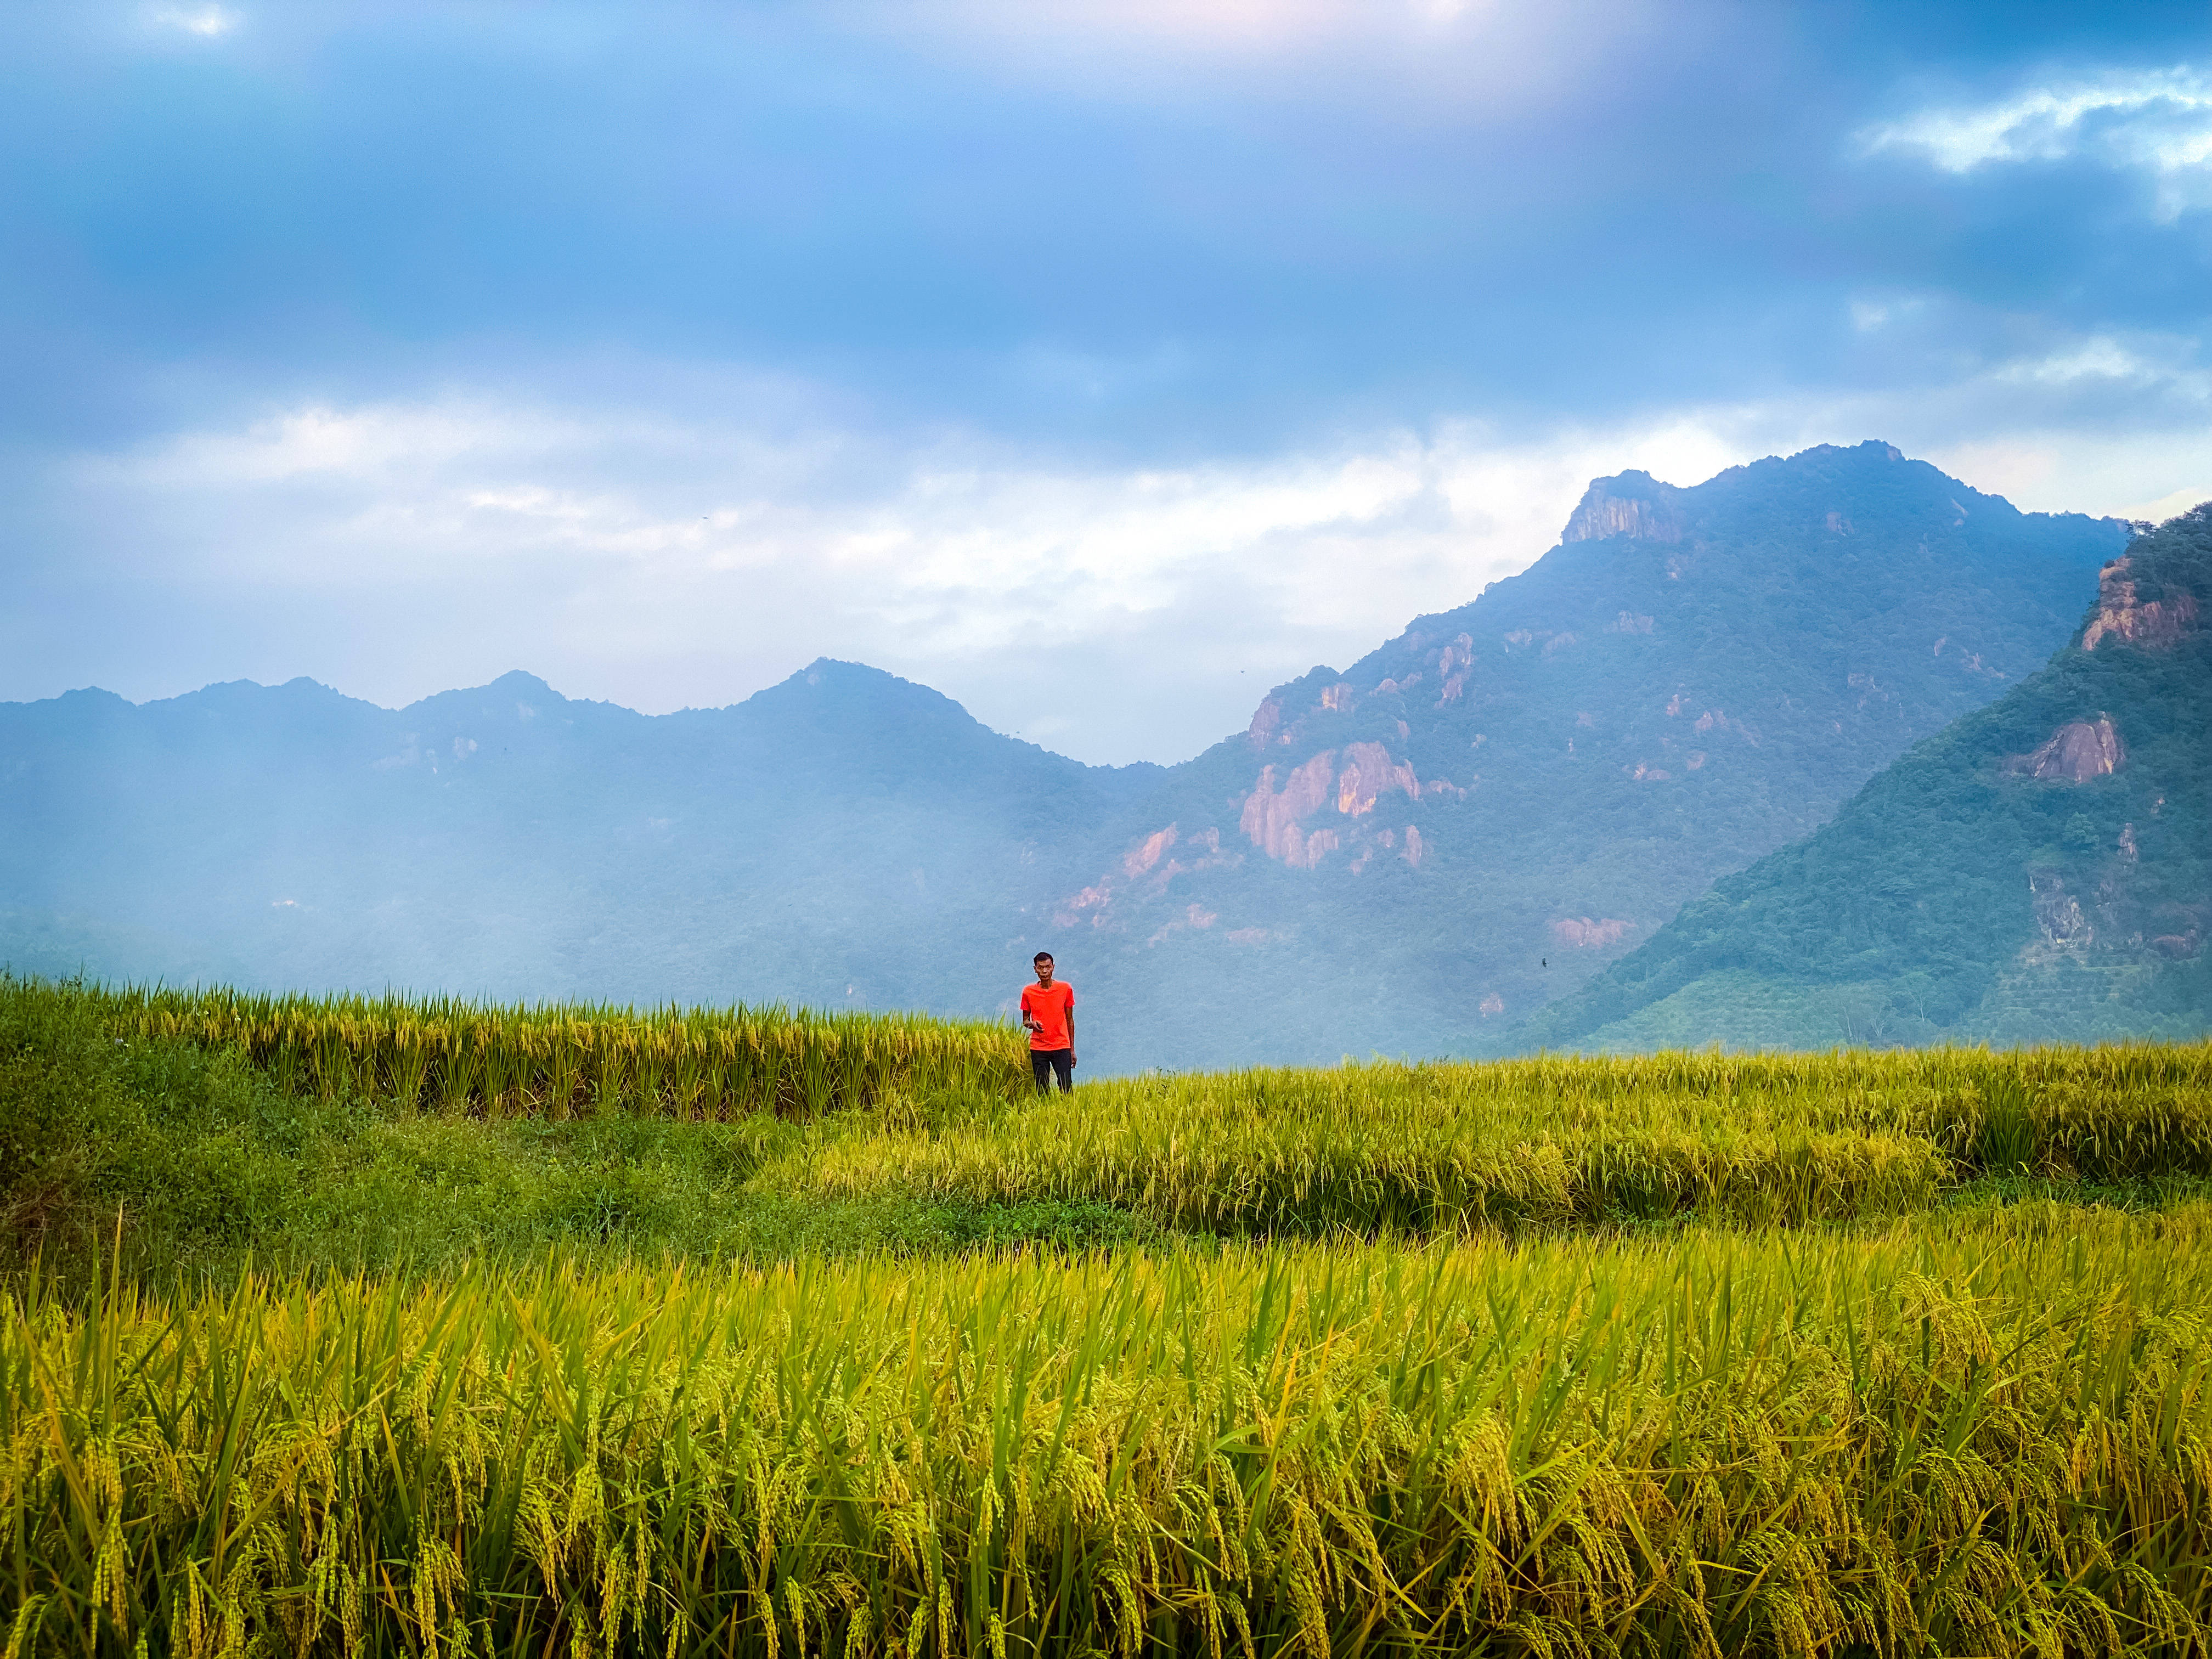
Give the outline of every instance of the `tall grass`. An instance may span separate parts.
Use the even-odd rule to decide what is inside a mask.
[[[182,1040],[239,1049],[288,1088],[326,1097],[352,1092],[380,1097],[403,1115],[422,1110],[499,1118],[536,1114],[559,1120],[594,1112],[717,1118],[761,1111],[796,1118],[870,1105],[892,1089],[967,1089],[1005,1096],[1029,1080],[1018,1034],[1002,1024],[945,1021],[904,1014],[829,1012],[767,1007],[635,1009],[573,1003],[501,1007],[450,998],[261,995],[230,989],[73,988],[95,1003],[112,1030],[128,1038]]]
[[[1285,1248],[1189,1256],[795,1264],[727,1278],[654,1270],[246,1288],[198,1301],[115,1291],[86,1310],[0,1298],[0,1640],[8,1654],[840,1655],[1486,1653],[1504,1655],[2203,1654],[2212,1629],[2212,1211],[2132,1218],[2048,1209],[1860,1237],[1700,1235],[1672,1242]]]
[[[1757,1226],[1915,1212],[1978,1175],[2081,1177],[2094,1182],[2212,1179],[2212,1045],[1747,1056],[1713,1054],[1340,1067],[1113,1079],[1041,1100],[1028,1091],[1017,1036],[1001,1025],[779,1012],[484,1008],[465,1004],[88,989],[0,979],[0,1235],[19,1199],[45,1215],[75,1170],[78,1208],[166,1212],[151,1169],[198,1170],[208,1201],[239,1211],[222,1229],[240,1244],[312,1206],[231,1202],[222,1168],[254,1171],[262,1197],[285,1186],[284,1165],[319,1193],[381,1146],[383,1197],[409,1200],[416,1164],[440,1180],[435,1126],[465,1118],[503,1133],[523,1120],[801,1119],[792,1135],[751,1136],[715,1202],[787,1213],[791,1206],[1110,1206],[1155,1228],[1232,1233],[1551,1229],[1690,1214]],[[161,1056],[188,1050],[268,1081],[276,1099],[233,1089],[240,1111],[179,1104],[199,1096]],[[31,1074],[65,1062],[87,1102],[104,1076],[109,1109],[60,1111]],[[619,1170],[605,1176],[607,1216],[665,1211]],[[43,1186],[17,1193],[31,1121],[46,1121]],[[422,1126],[411,1151],[374,1126],[395,1118]]]
[[[1996,1054],[1978,1050],[1746,1057],[1712,1054],[1409,1066],[1395,1064],[1120,1080],[915,1134],[896,1121],[842,1135],[771,1178],[797,1194],[837,1200],[893,1194],[989,1203],[1051,1200],[1116,1203],[1177,1227],[1245,1230],[1561,1224],[1697,1211],[1757,1225],[1923,1209],[1945,1186],[1975,1173],[2058,1173],[2100,1179],[2212,1175],[2212,1045]]]
[[[1480,1133],[1529,1144],[1540,1130],[1619,1146],[1626,1179],[1672,1137],[1771,1136],[1818,1163],[1821,1137],[1895,1136],[1934,1145],[1954,1165],[2056,1171],[2104,1179],[2159,1173],[2212,1174],[2212,1042],[1991,1051],[1958,1049],[1750,1055],[1680,1052],[1629,1057],[1549,1056],[1481,1064],[1448,1061],[1114,1079],[1083,1089],[1077,1102],[1024,1114],[1040,1155],[1065,1163],[1072,1139],[1164,1130],[1175,1146],[1232,1135],[1265,1160],[1272,1137],[1317,1146],[1366,1136],[1417,1144]],[[635,1009],[589,1005],[491,1006],[449,998],[269,995],[230,991],[55,986],[0,975],[5,995],[62,998],[88,1007],[118,1036],[235,1049],[287,1090],[325,1097],[358,1092],[398,1113],[565,1118],[593,1113],[720,1118],[763,1111],[796,1119],[931,1097],[1009,1103],[1027,1097],[1020,1037],[1001,1023],[763,1007]],[[1892,1176],[1828,1168],[1817,1179],[1847,1184]]]

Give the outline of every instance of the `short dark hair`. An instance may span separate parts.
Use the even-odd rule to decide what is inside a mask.
[[[1033,958],[1033,963],[1039,962],[1051,962],[1055,960],[1050,952],[1040,951]]]

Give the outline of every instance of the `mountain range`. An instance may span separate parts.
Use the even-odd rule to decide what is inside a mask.
[[[1893,767],[1978,716],[2008,719],[2066,658],[2166,664],[2156,707],[2190,654],[2080,643],[2084,604],[2115,605],[2113,582],[2203,592],[2121,521],[2020,512],[1879,442],[1764,460],[1682,489],[1633,472],[1594,482],[1551,551],[1468,604],[1426,617],[1344,671],[1322,666],[1267,695],[1248,726],[1182,765],[1090,768],[987,730],[939,694],[860,665],[822,661],[736,707],[653,717],[565,697],[525,673],[387,711],[312,684],[224,685],[143,706],[94,690],[0,708],[0,959],[33,971],[631,1000],[768,1000],[981,1012],[1008,1006],[1034,949],[1053,949],[1084,1002],[1086,1071],[1334,1060],[1344,1053],[1501,1053],[1533,1043],[1735,1039],[1708,1015],[1755,970],[1711,951],[1652,975],[1711,897],[1842,828]],[[1978,936],[1979,1001],[1957,972],[1917,1025],[1891,1012],[1870,1041],[1946,1033],[2023,969],[2001,930]],[[1832,1006],[1856,1009],[1888,982],[1871,969],[1844,992],[1796,993],[1804,1017],[1739,1040],[1838,1041]],[[2139,868],[2204,833],[2202,794],[2132,823]],[[2207,890],[2179,862],[2140,893],[2155,908]],[[2035,863],[2051,882],[2090,880],[2086,864]],[[1759,996],[1788,1001],[1765,957]]]

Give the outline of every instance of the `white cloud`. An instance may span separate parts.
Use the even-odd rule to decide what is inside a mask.
[[[2169,218],[2188,209],[2212,205],[2212,79],[2188,68],[2113,75],[2060,86],[2036,88],[1982,104],[1927,110],[1900,122],[1875,127],[1860,135],[1865,151],[1917,150],[1940,169],[1961,175],[1992,165],[2089,157],[2118,167],[2142,170],[2158,179],[2160,212]]]
[[[2007,362],[1995,371],[1995,378],[2005,382],[2062,387],[2097,381],[2140,386],[2164,385],[2203,398],[2208,391],[2205,375],[2177,370],[2173,363],[2132,349],[2111,337],[2100,335],[2066,343],[2044,356]]]
[[[240,20],[237,15],[215,4],[193,7],[165,6],[154,9],[149,15],[155,25],[204,38],[217,38],[237,28]]]
[[[240,430],[182,434],[143,452],[85,459],[76,486],[111,521],[106,540],[139,549],[182,600],[296,641],[304,654],[263,672],[307,672],[390,702],[520,665],[572,690],[652,708],[733,701],[821,653],[866,659],[939,685],[994,724],[1099,758],[1172,757],[1240,726],[1266,687],[1322,659],[1348,663],[1423,612],[1461,603],[1548,547],[1591,474],[1638,465],[1690,481],[1740,456],[1696,422],[1515,440],[1474,423],[1373,434],[1331,449],[1248,462],[1122,469],[1052,465],[972,434],[908,438],[832,430],[769,439],[757,427],[570,413],[482,400],[294,409]],[[387,630],[393,635],[371,653],[337,643]],[[1040,704],[1037,686],[1058,680],[1065,691]]]
[[[2195,429],[2167,433],[2098,434],[2030,428],[1997,437],[1936,445],[1925,451],[1925,459],[1988,492],[2002,495],[2026,511],[2087,511],[2129,520],[2162,520],[2212,497],[2212,423]]]
[[[528,666],[564,690],[652,709],[734,702],[822,654],[866,660],[945,690],[989,723],[1092,760],[1175,759],[1241,726],[1267,687],[1320,661],[1343,667],[1422,613],[1460,605],[1549,548],[1589,477],[1637,467],[1684,485],[1761,455],[1879,436],[2028,508],[2157,516],[2160,501],[2212,493],[2212,385],[2183,340],[2100,335],[2052,339],[1942,386],[1760,404],[1693,407],[1610,425],[1514,432],[1474,419],[1374,431],[1273,457],[1140,467],[1079,464],[976,433],[872,428],[803,386],[733,380],[692,405],[733,414],[580,409],[486,396],[292,408],[240,428],[180,433],[140,450],[81,459],[56,507],[82,541],[67,571],[102,624],[76,635],[60,684],[100,683],[132,696],[167,695],[214,678],[314,677],[389,704]],[[61,684],[23,684],[19,662],[0,696],[47,695]]]
[[[1928,307],[1927,296],[1890,293],[1879,295],[1866,295],[1855,297],[1848,302],[1847,310],[1855,330],[1863,334],[1873,334],[1898,325],[1922,322]]]

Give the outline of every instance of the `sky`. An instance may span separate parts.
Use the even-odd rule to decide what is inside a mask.
[[[930,0],[672,3],[0,3],[0,701],[96,684],[141,701],[226,680],[311,678],[387,706],[526,668],[566,693],[652,711],[735,702],[823,655],[867,662],[945,690],[990,725],[1092,763],[1182,759],[1243,725],[1267,688],[1320,662],[1339,665],[1541,556],[1591,477],[1638,466],[1683,485],[1759,455],[1879,437],[2025,507],[2160,519],[2212,494],[2212,6],[1558,0]]]

